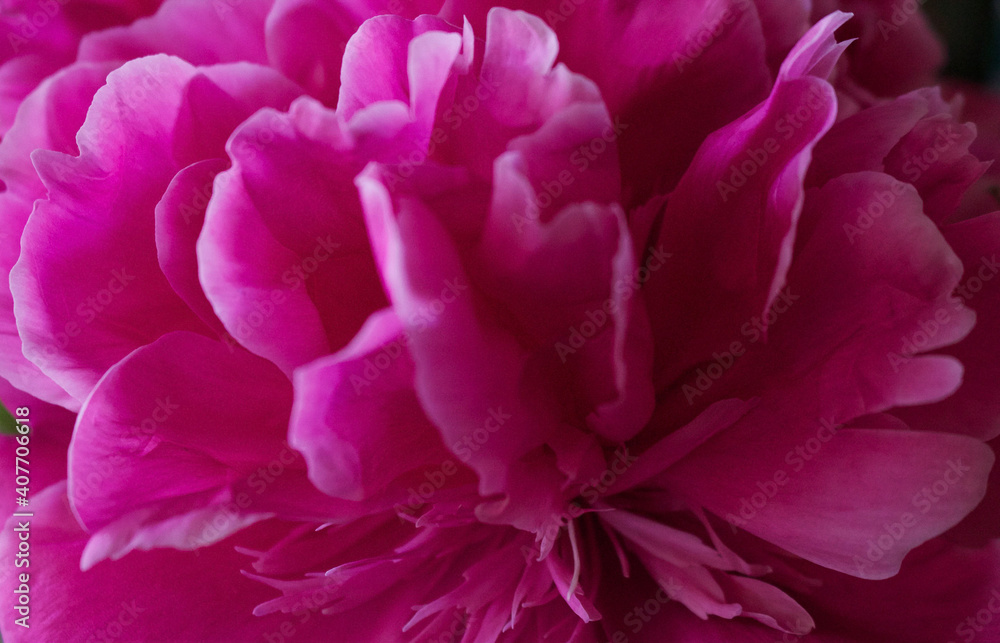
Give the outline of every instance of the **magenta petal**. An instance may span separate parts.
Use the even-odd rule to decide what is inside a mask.
[[[932,84],[945,58],[944,46],[938,38],[923,11],[904,13],[905,19],[901,20],[899,16],[904,9],[894,2],[885,0],[839,0],[835,2],[814,0],[814,19],[831,10],[831,6],[855,13],[856,17],[848,27],[851,37],[857,37],[858,41],[848,54],[851,76],[878,96],[892,96]]]
[[[396,101],[411,105],[414,112],[423,113],[424,120],[433,117],[440,92],[462,45],[461,35],[453,26],[427,15],[413,22],[396,16],[381,16],[367,21],[358,30],[348,43],[344,56],[342,79],[337,107],[338,114],[348,121],[359,109],[380,101]]]
[[[39,150],[32,156],[50,196],[38,202],[22,239],[25,249],[12,273],[15,313],[24,331],[25,351],[44,371],[81,401],[106,369],[133,350],[172,330],[210,331],[175,293],[161,271],[155,250],[155,210],[178,170],[202,156],[220,153],[229,129],[259,107],[272,104],[284,107],[298,91],[271,70],[243,63],[196,70],[179,59],[158,56],[136,60],[113,72],[96,97],[78,137],[81,149],[80,157]],[[73,337],[53,355],[41,353],[52,334],[63,332]]]
[[[813,162],[810,166],[807,184],[820,187],[830,180],[846,173],[865,171],[885,172],[885,160],[891,151],[936,104],[939,109],[945,107],[939,91],[926,89],[916,91],[851,115],[835,124],[816,146]]]
[[[934,405],[901,410],[897,413],[915,428],[950,431],[990,440],[1000,435],[1000,396],[996,395],[996,384],[1000,375],[1000,346],[997,339],[1000,335],[1000,264],[997,260],[997,249],[1000,245],[1000,213],[994,213],[943,228],[943,233],[951,246],[961,259],[965,270],[954,295],[978,314],[976,326],[965,340],[949,348],[945,352],[961,361],[965,371],[962,385],[954,395]]]
[[[135,548],[171,547],[188,550],[216,541],[253,522],[272,515],[321,519],[332,506],[307,482],[301,457],[284,443],[292,392],[290,383],[272,364],[243,351],[192,333],[169,333],[148,346],[137,350],[107,372],[80,412],[70,452],[70,497],[83,524],[94,533],[85,555],[87,567],[107,557],[117,558]],[[214,519],[221,514],[227,518],[220,526]]]
[[[79,137],[81,157],[71,157],[53,152],[36,152],[32,157],[49,192],[49,199],[38,202],[22,237],[24,251],[11,273],[11,288],[15,301],[15,314],[27,354],[34,356],[34,362],[78,400],[83,400],[105,370],[129,352],[173,329],[203,330],[203,326],[174,294],[155,261],[152,211],[175,170],[170,162],[173,121],[193,70],[184,63],[163,56],[134,61],[112,73],[95,98]],[[54,355],[44,352],[53,334],[72,330],[74,337]],[[133,85],[154,77],[158,90],[132,94]]]
[[[171,550],[132,553],[122,561],[100,563],[83,573],[79,564],[88,536],[76,523],[67,500],[65,483],[57,483],[38,495],[35,516],[31,521],[31,597],[39,609],[29,618],[30,629],[15,625],[16,611],[5,610],[0,626],[4,640],[13,643],[49,643],[53,641],[78,639],[81,631],[120,641],[195,641],[205,643],[263,640],[291,622],[302,641],[323,640],[331,624],[316,615],[306,624],[285,614],[253,617],[254,606],[275,596],[273,590],[240,574],[241,569],[249,568],[251,559],[235,550],[237,546],[252,549],[266,548],[288,528],[280,524],[270,524],[201,550],[198,555]],[[14,557],[18,542],[16,517],[5,525],[0,547],[5,556]],[[19,583],[17,574],[3,574],[2,590],[12,596]],[[164,611],[188,614],[186,619],[164,618]],[[354,632],[367,635],[361,627]]]
[[[379,14],[399,14],[411,19],[423,14],[435,14],[440,7],[442,0],[410,0],[403,2],[388,0],[353,0],[346,2],[327,0],[277,0],[267,19],[266,38],[268,57],[272,65],[307,89],[311,95],[331,107],[337,104],[344,56],[350,39],[365,21]]]
[[[611,112],[631,127],[622,134],[619,142],[626,185],[626,206],[634,206],[657,194],[672,192],[705,138],[766,98],[773,81],[766,60],[777,53],[768,39],[755,3],[736,0],[702,0],[671,4],[668,12],[658,0],[632,1],[625,5],[607,0],[580,5],[579,13],[595,12],[587,21],[574,16],[563,24],[557,23],[564,57],[571,69],[595,80]],[[794,21],[797,9],[779,8],[785,19]],[[783,37],[780,46],[795,44]]]
[[[11,126],[21,102],[49,76],[55,74],[75,60],[80,39],[88,32],[121,25],[153,12],[162,0],[76,0],[68,10],[64,9],[65,1],[56,5],[46,5],[28,0],[11,0],[4,3],[0,18],[7,44],[0,53],[0,135],[5,135]]]
[[[36,149],[48,149],[66,153],[76,153],[75,132],[84,121],[92,96],[103,83],[110,67],[102,64],[79,64],[48,79],[26,99],[18,117],[0,145],[0,177],[7,188],[0,196],[0,215],[4,224],[0,227],[0,273],[6,281],[21,252],[20,238],[35,200],[46,196],[46,189],[31,165],[30,154]],[[37,357],[30,349],[27,358],[22,351],[22,342],[16,329],[11,291],[6,289],[1,294],[4,313],[0,316],[0,374],[16,386],[42,399],[76,409],[80,404],[40,370],[29,358]],[[55,353],[59,342],[68,343],[70,327],[62,327],[51,337],[55,340],[40,349],[49,354]]]
[[[265,64],[268,60],[264,48],[264,20],[274,0],[238,0],[240,4],[198,0],[167,0],[155,15],[137,20],[132,24],[104,30],[84,37],[80,45],[79,60],[100,60],[125,61],[155,54],[166,54],[179,57],[194,65],[209,65],[221,63],[243,61]]]
[[[669,192],[675,185],[703,139],[765,98],[772,80],[765,57],[783,55],[806,27],[802,7],[787,8],[784,4],[765,14],[767,32],[780,34],[774,44],[766,40],[755,3],[732,0],[704,0],[670,3],[668,11],[659,0],[591,1],[571,5],[533,0],[514,0],[503,5],[537,15],[558,35],[559,59],[573,71],[595,81],[611,112],[629,126],[619,139],[626,176],[626,207],[645,201],[658,191]],[[478,34],[482,32],[490,4],[474,0],[454,0],[446,4],[441,13],[456,24],[466,15]]]
[[[733,575],[727,575],[720,580],[728,600],[738,603],[742,606],[742,617],[751,618],[777,630],[797,635],[807,634],[815,628],[815,622],[806,610],[787,594],[769,583],[757,579]]]
[[[667,472],[668,485],[728,521],[814,563],[861,578],[880,579],[895,576],[906,553],[953,526],[979,503],[985,492],[987,475],[995,460],[992,452],[981,442],[957,435],[865,429],[841,429],[834,435],[814,427],[814,434],[824,438],[819,455],[796,451],[796,436],[790,436],[785,444],[754,442],[743,437],[738,454],[725,447],[743,431],[729,431],[729,437],[707,444]],[[803,431],[798,446],[805,449],[806,439]]]
[[[436,430],[423,413],[413,389],[413,363],[406,347],[409,337],[392,311],[381,311],[373,315],[351,343],[339,352],[297,369],[295,376],[295,399],[289,431],[290,445],[302,452],[308,465],[310,478],[319,489],[332,496],[352,500],[360,500],[382,491],[397,478],[411,470],[423,467],[440,470],[438,488],[458,472],[458,460],[446,451]]]
[[[822,582],[822,590],[813,592],[816,616],[821,622],[846,624],[845,629],[858,640],[874,640],[895,643],[938,643],[944,641],[992,641],[1000,638],[1000,620],[994,617],[1000,606],[1000,589],[996,585],[996,570],[1000,560],[1000,543],[994,541],[982,547],[970,548],[951,545],[940,539],[925,544],[906,558],[898,575],[882,582],[873,583],[824,570],[814,572]],[[991,613],[994,618],[983,618]]]
[[[228,168],[228,163],[221,159],[210,159],[194,163],[176,174],[155,209],[155,234],[158,262],[165,277],[179,297],[194,311],[203,322],[222,336],[226,333],[223,326],[216,316],[198,281],[198,266],[196,254],[196,243],[204,222],[205,210],[212,195],[213,181],[218,174]]]
[[[485,511],[494,521],[502,510],[528,513],[526,528],[535,529],[558,514],[560,492],[552,458],[539,448],[547,442],[558,452],[572,449],[577,438],[571,429],[559,425],[556,406],[544,387],[529,397],[522,392],[536,387],[524,386],[535,376],[529,368],[528,355],[510,334],[476,315],[477,297],[445,230],[425,205],[412,198],[395,204],[385,187],[378,166],[372,165],[357,178],[373,244],[394,309],[411,333],[410,350],[416,365],[415,388],[427,414],[439,429],[447,446],[479,473],[481,494],[524,494],[532,499],[531,504],[501,500]],[[552,486],[538,484],[537,475],[544,475]],[[496,438],[473,437],[477,431]]]
[[[667,205],[659,238],[666,251],[672,253],[671,269],[652,275],[646,298],[653,310],[654,335],[666,340],[657,348],[661,362],[670,362],[664,382],[723,348],[738,336],[743,322],[766,312],[783,286],[791,260],[797,225],[803,202],[803,182],[813,146],[833,123],[837,107],[833,90],[824,78],[842,49],[832,34],[848,18],[843,14],[834,14],[815,26],[800,42],[786,60],[769,101],[707,139]],[[705,225],[711,220],[727,222],[723,228]],[[788,114],[802,113],[793,127]]]
[[[910,181],[917,189],[925,203],[924,212],[936,221],[943,222],[953,214],[966,191],[982,176],[989,166],[990,162],[982,162],[969,152],[969,147],[976,137],[976,127],[972,124],[960,124],[951,114],[945,113],[931,116],[919,122],[909,134],[905,136],[886,158],[886,172],[900,179]]]
[[[614,145],[609,144],[617,135],[614,128],[602,127],[587,138],[580,138],[581,131],[587,131],[606,114],[599,90],[593,82],[556,61],[559,48],[554,32],[537,16],[496,7],[490,11],[486,32],[486,44],[478,74],[468,73],[459,77],[453,104],[442,113],[437,127],[444,136],[444,156],[469,168],[479,178],[487,182],[493,174],[495,160],[508,149],[509,143],[521,148],[541,147],[554,155],[547,159],[541,154],[536,160],[544,168],[558,164],[569,170],[567,164],[583,153],[573,148],[558,156],[554,154],[561,144],[577,141],[577,147],[597,144],[594,137],[608,136],[600,141],[600,157],[588,150],[589,157],[576,160],[586,169],[593,160],[601,159],[592,175],[598,182],[592,187],[597,191],[617,180],[601,171],[615,166]],[[588,190],[588,182],[578,177],[572,192]],[[545,172],[531,172],[538,181],[557,178]],[[512,142],[516,137],[532,135],[531,140]],[[573,109],[579,121],[565,113]],[[464,144],[475,139],[476,145]]]
[[[209,301],[230,334],[247,349],[273,361],[289,375],[297,367],[345,346],[370,314],[386,304],[369,247],[357,192],[352,180],[362,166],[365,150],[356,149],[353,133],[338,115],[308,98],[295,102],[289,114],[263,110],[245,122],[234,134],[227,146],[234,167],[218,176],[197,247],[200,280]],[[297,213],[293,219],[287,216],[290,207]]]
[[[566,400],[566,406],[578,406],[590,429],[613,440],[629,439],[644,426],[653,408],[650,350],[652,345],[646,314],[639,299],[636,260],[624,217],[618,205],[602,206],[587,202],[568,205],[540,221],[523,216],[536,194],[524,173],[532,171],[525,152],[505,154],[496,161],[493,204],[479,245],[479,281],[516,321],[518,332],[534,339],[532,343],[553,348],[537,350],[533,359],[538,369],[548,369],[550,382],[565,379],[572,398]],[[539,144],[522,146],[558,159],[559,153]],[[647,261],[641,271],[663,268],[664,256]],[[584,177],[582,181],[597,193],[602,186]],[[576,261],[577,269],[567,274],[563,266]]]
[[[961,365],[952,358],[923,355],[966,338],[974,323],[974,315],[952,293],[961,276],[961,263],[931,220],[921,214],[921,202],[913,188],[876,172],[841,176],[821,190],[809,193],[803,218],[810,233],[803,235],[799,256],[789,278],[788,299],[758,362],[751,360],[743,366],[761,368],[778,376],[778,371],[816,374],[821,412],[842,421],[891,408],[938,401],[953,393],[961,382]],[[868,226],[864,216],[879,209],[882,214]]]

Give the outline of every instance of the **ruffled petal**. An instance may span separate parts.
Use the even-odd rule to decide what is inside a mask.
[[[810,436],[803,431],[764,442],[749,436],[768,430],[755,421],[753,412],[747,420],[710,442],[668,471],[664,479],[668,486],[731,523],[806,559],[839,572],[867,579],[883,579],[897,574],[903,557],[914,548],[954,526],[982,500],[994,458],[989,448],[979,441],[956,435],[869,429],[841,429],[833,431],[818,422]],[[727,476],[716,475],[722,469]]]
[[[363,165],[368,143],[357,144],[353,131],[338,116],[309,98],[297,101],[287,115],[264,109],[246,122],[234,133],[227,146],[234,167],[218,176],[197,246],[199,277],[206,296],[229,333],[242,345],[277,364],[288,376],[297,367],[345,346],[370,314],[386,304],[368,244],[357,193],[351,181]],[[290,207],[297,213],[293,219],[287,216]]]
[[[200,156],[220,153],[229,128],[263,104],[287,105],[296,90],[270,70],[243,63],[198,70],[175,58],[157,56],[133,61],[112,73],[107,84],[98,92],[78,137],[80,157],[43,150],[32,155],[50,197],[37,203],[22,240],[24,249],[11,274],[16,316],[26,355],[77,399],[82,401],[104,371],[132,350],[172,330],[210,331],[175,293],[159,267],[155,245],[155,209],[177,171]],[[44,351],[52,335],[68,328],[75,323],[77,335],[54,353]],[[206,103],[214,104],[213,109],[199,109]],[[208,121],[191,117],[192,110]],[[222,93],[228,98],[215,102]]]
[[[30,574],[31,615],[24,628],[14,622],[20,615],[13,609],[5,610],[0,625],[4,640],[13,643],[47,643],[57,640],[76,640],[82,632],[95,637],[127,641],[196,641],[203,643],[261,640],[291,632],[304,641],[324,640],[332,629],[357,635],[359,640],[387,640],[378,638],[400,628],[396,622],[381,628],[378,615],[385,605],[377,603],[365,609],[370,618],[354,617],[337,625],[303,604],[293,618],[285,614],[253,617],[254,606],[274,596],[272,589],[240,574],[252,561],[234,548],[261,549],[271,545],[287,528],[286,524],[272,522],[194,553],[166,549],[132,553],[121,562],[103,562],[84,572],[79,563],[89,536],[76,523],[67,501],[65,482],[49,487],[39,495],[30,524],[31,559]],[[14,518],[5,524],[0,549],[12,561],[19,543],[17,527],[24,518]],[[13,596],[20,583],[16,572],[0,576],[3,592]],[[165,618],[164,613],[188,615],[185,619]]]
[[[401,489],[429,484],[430,493],[418,495],[415,510],[443,488],[476,481],[446,449],[436,430],[422,411],[413,388],[413,363],[407,348],[410,337],[392,311],[382,311],[372,316],[351,343],[339,352],[298,369],[295,374],[295,400],[289,432],[290,444],[303,453],[309,468],[310,478],[319,489],[332,496],[352,500],[360,500],[378,494],[396,480]],[[406,473],[412,473],[406,479],[397,481]]]
[[[21,236],[35,200],[46,196],[46,190],[31,164],[30,154],[38,148],[71,154],[76,152],[75,132],[83,123],[93,95],[104,82],[111,66],[100,64],[79,64],[71,67],[47,80],[25,100],[19,116],[0,144],[0,177],[7,188],[0,196],[0,215],[3,221],[0,231],[0,274],[8,283],[10,271],[21,254]],[[0,374],[20,389],[28,391],[39,398],[71,408],[78,408],[79,402],[43,373],[31,360],[34,354],[23,355],[21,340],[17,332],[11,291],[5,288],[0,296],[4,313],[0,317]],[[80,320],[71,320],[50,338],[56,341],[41,348],[47,358],[55,354],[60,344],[67,344],[79,333]]]
[[[767,312],[785,284],[804,197],[803,183],[813,147],[833,123],[837,108],[833,89],[824,79],[844,48],[834,40],[834,31],[849,18],[843,14],[833,14],[819,23],[803,38],[785,61],[771,97],[756,109],[709,137],[669,200],[664,213],[658,241],[673,255],[669,270],[653,274],[645,294],[658,344],[659,382],[667,383],[717,350],[725,350],[739,334],[742,322]]]
[[[264,47],[264,21],[275,0],[242,0],[238,2],[207,0],[165,0],[155,15],[137,20],[132,24],[111,28],[85,36],[80,44],[79,60],[127,61],[153,54],[166,54],[179,57],[194,65],[208,65],[241,61],[266,64],[267,58]]]
[[[350,39],[366,20],[380,14],[395,14],[411,19],[423,14],[436,14],[443,0],[352,0],[348,2],[329,0],[277,0],[267,19],[266,42],[268,57],[273,66],[305,88],[311,95],[330,107],[337,105],[344,57]]]
[[[308,483],[302,458],[284,442],[292,394],[290,382],[271,364],[246,352],[196,334],[175,331],[134,352],[108,371],[81,410],[70,452],[69,493],[82,524],[94,533],[85,551],[85,568],[108,557],[117,559],[133,549],[163,548],[192,549],[217,541],[247,525],[270,516],[322,520],[349,506],[328,500]],[[114,465],[110,471],[101,465],[107,461]]]

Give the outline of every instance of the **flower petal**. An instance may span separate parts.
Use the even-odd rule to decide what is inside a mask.
[[[190,550],[217,541],[251,523],[273,515],[322,521],[341,508],[346,519],[349,505],[328,500],[308,483],[300,456],[284,443],[292,392],[289,381],[267,361],[194,333],[174,332],[134,352],[108,371],[81,410],[70,451],[69,493],[82,524],[95,533],[87,547],[84,563],[87,567],[107,557],[118,558],[134,548],[171,547]]]

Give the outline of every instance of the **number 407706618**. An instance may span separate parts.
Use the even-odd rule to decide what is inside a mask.
[[[18,498],[18,505],[26,506],[29,489],[29,446],[30,436],[29,411],[29,407],[18,407],[16,411],[17,435],[16,440],[18,445],[15,452],[16,457],[15,470],[16,477],[15,481]]]

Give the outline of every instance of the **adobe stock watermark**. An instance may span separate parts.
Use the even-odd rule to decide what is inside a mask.
[[[65,322],[61,328],[52,333],[52,340],[40,347],[24,346],[24,354],[27,359],[40,367],[50,364],[91,324],[110,308],[115,299],[127,289],[137,277],[129,272],[126,267],[110,270],[106,287],[100,289],[81,300],[74,309],[77,318]],[[22,364],[22,376],[30,376],[30,371]]]
[[[586,312],[586,319],[570,327],[564,340],[556,342],[554,348],[561,362],[565,364],[570,356],[575,354],[592,338],[601,333],[619,311],[620,306],[628,303],[656,271],[660,270],[674,254],[665,252],[662,244],[651,250],[643,264],[634,270],[632,274],[621,277],[612,285],[612,294],[600,306]],[[616,293],[621,299],[619,303]]]
[[[736,23],[740,15],[744,13],[753,4],[751,0],[737,0],[732,7],[727,7],[721,15],[705,24],[693,35],[688,37],[682,50],[673,52],[673,61],[678,72],[682,72],[691,64],[708,50],[724,33],[728,27]]]
[[[515,213],[511,218],[516,231],[521,234],[528,223],[541,220],[543,212],[549,208],[562,196],[566,189],[574,184],[580,175],[586,172],[594,162],[607,152],[629,126],[627,123],[622,123],[618,115],[611,124],[599,135],[575,148],[569,157],[569,161],[575,171],[575,174],[568,169],[561,170],[554,178],[541,181],[524,214]]]
[[[286,643],[294,638],[300,628],[322,610],[324,606],[332,601],[342,589],[343,585],[340,579],[329,576],[324,576],[322,584],[307,595],[299,598],[288,609],[283,611],[291,617],[279,624],[275,630],[263,633],[262,638],[265,643]]]
[[[864,558],[855,554],[853,561],[857,567],[858,577],[867,578],[875,563],[883,559],[886,554],[898,546],[907,533],[920,522],[922,518],[932,510],[972,469],[962,458],[946,460],[945,469],[942,475],[932,483],[920,489],[911,499],[911,504],[914,510],[901,513],[896,521],[883,523],[882,534],[868,540]]]
[[[407,488],[408,494],[406,506],[398,503],[393,507],[400,519],[405,520],[404,516],[413,517],[431,501],[437,492],[443,488],[451,477],[458,473],[459,467],[453,460],[447,459],[436,469],[424,472],[424,481],[414,487]],[[468,463],[513,416],[503,411],[502,406],[488,409],[486,419],[477,427],[452,444],[452,450],[461,462]]]
[[[742,188],[748,184],[749,180],[768,165],[780,151],[784,143],[790,140],[800,130],[821,110],[826,106],[820,85],[816,85],[803,99],[796,109],[787,113],[774,122],[773,135],[763,140],[759,146],[747,148],[742,154],[743,158],[738,158],[730,165],[728,180],[723,179],[716,181],[716,188],[724,204]]]
[[[628,627],[633,636],[639,634],[667,604],[678,596],[683,588],[672,575],[665,580],[657,580],[659,587],[652,597],[637,605],[626,613],[623,619],[623,624]],[[630,639],[626,631],[620,628],[606,638],[606,643],[630,643]]]
[[[935,309],[932,315],[919,321],[917,329],[901,337],[899,352],[890,351],[886,353],[886,358],[895,373],[899,373],[901,367],[921,353],[931,348],[934,339],[952,320],[952,314],[946,306],[942,305]],[[955,311],[965,311],[965,303],[970,302],[990,282],[1000,273],[1000,264],[994,254],[989,257],[983,256],[973,274],[954,289],[957,296],[949,299],[950,307]]]
[[[221,539],[234,525],[239,524],[247,514],[252,513],[251,508],[255,502],[255,497],[249,494],[247,490],[252,490],[258,498],[278,479],[283,476],[292,465],[301,460],[301,455],[284,441],[282,450],[265,465],[259,467],[245,478],[239,487],[234,486],[232,499],[218,507],[212,516],[203,520],[198,531],[189,536],[188,546],[193,549],[212,544]]]
[[[780,637],[766,642],[767,643],[801,643],[806,635],[799,635],[789,632],[781,632]],[[815,623],[808,619],[799,616],[794,619],[795,624],[793,628],[796,631],[808,632],[815,627]],[[780,635],[776,631],[774,635]]]
[[[955,629],[956,638],[947,643],[973,643],[993,622],[1000,614],[1000,588],[995,587],[991,591],[987,603],[973,615],[967,617],[958,624]]]
[[[856,239],[870,230],[878,220],[888,212],[896,202],[907,190],[907,183],[893,182],[889,190],[876,191],[868,204],[857,208],[857,216],[854,223],[844,223],[842,227],[849,241],[853,245]],[[943,154],[960,141],[960,134],[943,126],[938,129],[938,134],[933,143],[921,153],[913,155],[907,159],[903,166],[903,172],[909,183],[915,183],[936,163],[941,159]]]
[[[893,10],[890,15],[889,20],[881,19],[875,24],[883,39],[887,43],[892,34],[899,32],[903,26],[911,20],[913,16],[919,13],[922,5],[925,4],[926,0],[901,0],[892,5]]]
[[[543,17],[550,27],[554,28],[558,25],[567,21],[577,10],[579,7],[589,0],[561,0],[558,6],[554,9],[547,9],[542,17]]]
[[[540,542],[554,542],[562,528],[586,513],[586,508],[580,501],[581,497],[593,506],[601,497],[611,494],[614,486],[622,475],[630,469],[639,458],[630,454],[627,447],[622,445],[614,453],[611,461],[602,473],[581,484],[574,499],[570,501],[563,512],[553,516],[546,526],[541,537],[531,547],[521,546],[521,553],[525,561],[538,560],[542,554]]]
[[[348,377],[356,395],[359,395],[365,387],[370,386],[404,353],[414,337],[430,328],[445,311],[449,305],[457,301],[469,288],[469,284],[461,276],[444,281],[438,296],[421,304],[407,319],[409,328],[403,330],[399,336],[383,345],[373,354],[365,358],[361,374],[353,373]]]
[[[441,126],[434,126],[426,149],[417,145],[405,156],[400,152],[394,166],[386,166],[385,171],[388,175],[385,180],[386,188],[393,191],[397,184],[411,177],[417,169],[428,161],[442,145],[446,144],[453,133],[460,129],[483,104],[496,95],[499,85],[496,81],[481,77],[474,90],[464,97],[461,102],[448,107],[442,115],[443,123],[450,126],[450,131]]]
[[[288,293],[293,292],[305,286],[308,280],[318,271],[322,264],[332,258],[341,244],[332,240],[332,235],[316,236],[316,245],[311,252],[287,268],[281,275],[282,282],[287,285],[287,289],[273,288],[268,299],[254,301],[252,310],[240,316],[229,326],[234,327],[235,333],[227,333],[222,336],[222,340],[232,354],[236,347],[252,337],[276,311],[281,306],[287,302]]]
[[[737,527],[744,528],[757,517],[758,513],[766,507],[795,476],[805,468],[807,464],[816,458],[826,444],[832,441],[843,426],[827,418],[821,418],[817,429],[813,435],[787,452],[784,458],[785,463],[789,465],[791,473],[782,468],[776,469],[770,477],[755,483],[756,489],[752,493],[739,499],[737,512],[727,514],[724,519],[737,534]]]
[[[801,296],[793,294],[787,287],[780,291],[765,315],[753,317],[741,326],[740,333],[747,341],[735,340],[722,352],[716,351],[712,353],[712,359],[708,365],[698,367],[691,382],[682,385],[681,390],[688,404],[693,405],[696,399],[704,394],[736,364],[739,359],[746,354],[748,349],[762,339],[766,330],[776,323],[780,315],[786,313]]]
[[[46,29],[49,25],[71,0],[39,0],[35,4],[33,9],[29,7],[25,9],[21,15],[20,24],[16,32],[8,31],[7,38],[12,50],[15,55],[32,40],[37,37],[42,30]]]
[[[104,627],[93,633],[86,639],[86,643],[113,643],[121,639],[128,627],[135,623],[141,613],[146,612],[147,608],[138,606],[136,600],[128,601],[121,601],[121,609],[115,618],[109,621]]]

